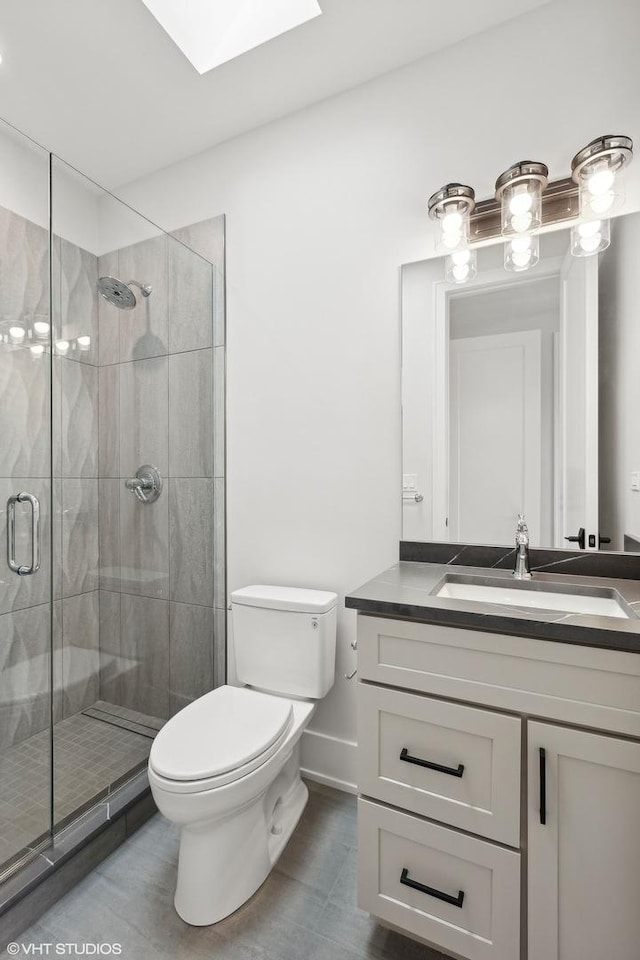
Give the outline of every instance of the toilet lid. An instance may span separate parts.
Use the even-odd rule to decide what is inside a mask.
[[[292,704],[287,700],[244,688],[221,686],[191,703],[167,722],[157,735],[152,746],[150,760],[155,771],[164,778],[181,781],[198,780],[220,776],[248,763],[267,751],[292,723]]]

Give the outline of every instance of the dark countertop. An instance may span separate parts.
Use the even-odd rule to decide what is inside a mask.
[[[434,563],[400,561],[344,598],[346,607],[370,614],[496,633],[504,633],[550,641],[570,643],[636,653],[640,653],[640,580],[534,573],[533,579],[524,584],[524,589],[551,589],[570,585],[573,593],[599,594],[617,596],[630,615],[628,619],[598,615],[576,614],[478,601],[444,598],[434,596],[447,577],[454,580],[472,576],[476,582],[520,589],[522,583],[514,580],[509,570]]]

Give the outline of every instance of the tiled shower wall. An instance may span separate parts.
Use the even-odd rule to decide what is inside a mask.
[[[52,262],[54,340],[69,343],[68,351],[54,355],[53,465],[54,721],[71,715],[102,698],[163,718],[225,678],[224,455],[224,217],[178,232],[214,264],[213,268],[168,237],[158,237],[100,259],[61,238],[53,239]],[[13,588],[0,614],[0,747],[24,739],[48,726],[49,528],[43,523],[43,564],[38,577],[19,578],[7,571],[5,551],[0,551],[0,575]],[[31,490],[47,504],[50,489],[49,384],[47,357],[35,359],[27,346],[2,345],[0,352],[0,512],[5,530],[7,496],[19,489]],[[3,326],[48,314],[48,238],[45,230],[0,207],[0,258]],[[133,311],[124,312],[97,300],[97,278],[105,272],[154,285],[152,296]],[[123,480],[144,463],[155,463],[166,481],[161,498],[154,505],[143,506],[124,487]],[[18,556],[28,556],[27,524],[18,528]],[[90,337],[90,344],[81,350],[76,338]]]
[[[220,355],[214,335],[215,289],[222,285],[222,277],[210,260],[202,258],[171,237],[160,236],[99,258],[98,273],[152,285],[150,298],[139,297],[135,310],[121,311],[101,299],[98,307],[99,343],[99,446],[98,450],[99,504],[101,698],[158,718],[165,718],[224,680],[224,500],[223,447],[213,449],[223,394],[214,405],[214,383],[224,390],[224,345]],[[164,481],[163,493],[154,504],[141,504],[125,484],[144,463],[157,467]],[[223,236],[223,219],[218,217],[199,228],[210,235],[210,248]]]

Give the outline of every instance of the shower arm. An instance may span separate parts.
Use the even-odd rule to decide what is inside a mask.
[[[127,286],[134,286],[138,287],[144,297],[149,297],[152,291],[152,286],[149,284],[142,284],[137,281],[132,279],[127,282]]]

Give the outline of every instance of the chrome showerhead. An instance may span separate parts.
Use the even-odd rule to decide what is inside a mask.
[[[98,279],[98,290],[101,296],[110,303],[120,309],[131,310],[136,306],[137,300],[131,288],[131,284],[137,286],[145,298],[151,294],[152,290],[151,285],[143,285],[131,279],[128,284],[114,277],[106,276]]]

